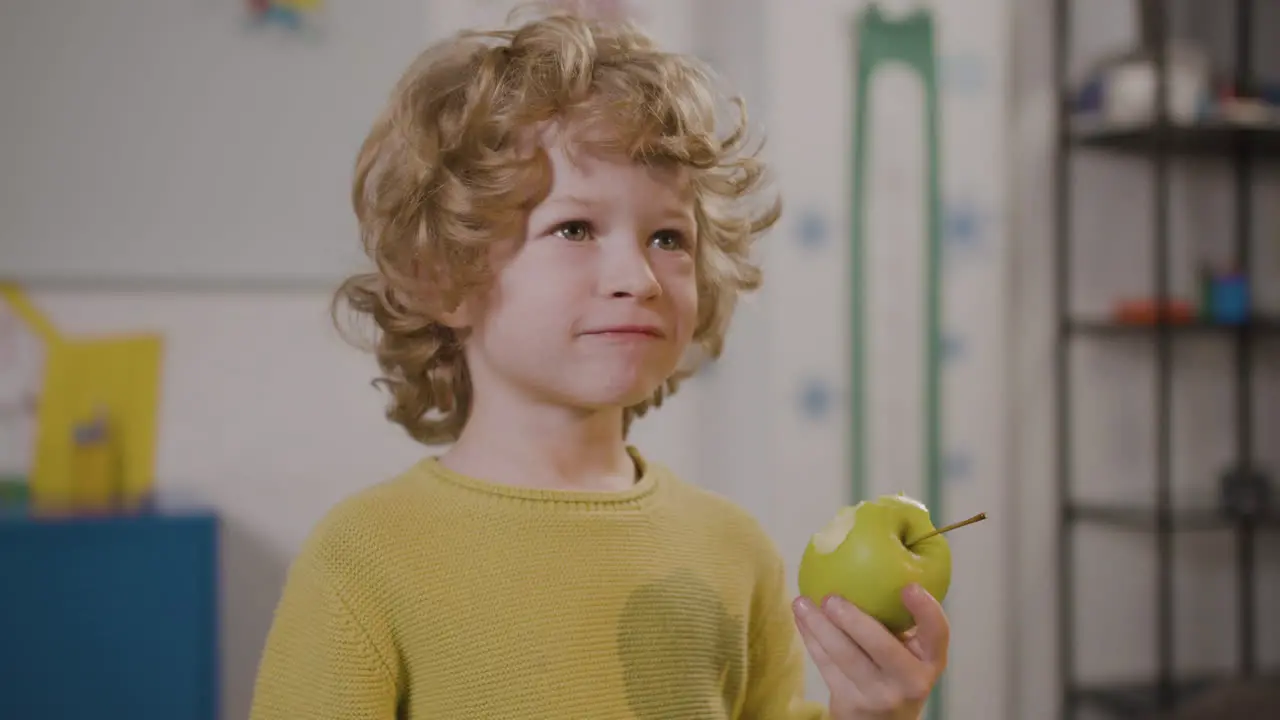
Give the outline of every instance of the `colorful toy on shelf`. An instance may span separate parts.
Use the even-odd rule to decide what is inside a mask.
[[[1218,98],[1218,113],[1221,119],[1227,122],[1243,126],[1265,126],[1275,127],[1280,121],[1280,110],[1277,106],[1276,88],[1263,88],[1256,94],[1243,94],[1233,85],[1227,85],[1222,88]]]
[[[1209,295],[1210,301],[1209,316],[1212,321],[1222,324],[1240,324],[1246,322],[1250,315],[1250,297],[1248,280],[1241,273],[1229,273],[1212,278]]]
[[[77,424],[73,429],[72,460],[72,473],[78,486],[77,508],[82,511],[107,512],[120,508],[122,497],[122,467],[109,413],[100,408],[89,420]]]
[[[1138,127],[1152,123],[1157,115],[1157,92],[1161,73],[1153,53],[1148,48],[1136,47],[1103,58],[1090,68],[1072,98],[1072,109],[1077,118],[1085,118],[1101,127]],[[1165,108],[1170,122],[1179,125],[1189,125],[1202,121],[1212,104],[1212,73],[1211,62],[1205,49],[1187,41],[1170,42],[1164,73],[1166,83]]]
[[[249,8],[255,21],[264,24],[276,24],[291,29],[296,30],[303,27],[307,18],[315,15],[323,6],[322,0],[249,0]]]
[[[153,484],[163,344],[160,336],[152,334],[94,337],[67,336],[59,332],[16,286],[0,284],[0,298],[21,317],[46,346],[44,376],[37,405],[37,423],[34,459],[29,482],[30,506],[34,512],[58,514],[137,507],[148,499]]]
[[[0,301],[0,506],[23,504],[26,496],[27,476],[31,470],[36,424],[37,401],[43,374],[44,358],[43,344],[37,336],[7,303]]]
[[[1245,274],[1233,269],[1217,270],[1202,265],[1198,280],[1198,296],[1194,302],[1178,298],[1166,300],[1161,311],[1159,302],[1152,298],[1138,298],[1124,299],[1115,303],[1112,313],[1113,322],[1131,325],[1154,325],[1163,322],[1173,325],[1197,323],[1230,326],[1246,324],[1253,314],[1249,279]]]
[[[1117,302],[1113,311],[1113,319],[1116,323],[1131,325],[1157,325],[1163,320],[1167,324],[1186,324],[1196,321],[1196,311],[1191,302],[1174,299],[1165,301],[1162,308],[1159,302],[1153,299],[1135,298]]]

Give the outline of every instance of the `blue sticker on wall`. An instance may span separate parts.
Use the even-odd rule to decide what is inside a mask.
[[[961,451],[953,451],[946,454],[943,460],[943,476],[949,482],[954,482],[967,480],[972,476],[973,462],[969,455]]]
[[[985,244],[988,223],[984,213],[977,204],[966,201],[948,201],[943,210],[943,244],[948,260],[954,260],[961,256],[979,251]]]
[[[823,420],[830,414],[834,401],[834,392],[826,382],[817,378],[811,378],[802,382],[799,393],[799,408],[802,415],[811,420]]]
[[[946,240],[949,245],[969,246],[975,244],[980,237],[981,225],[981,215],[973,204],[965,202],[947,203],[944,212],[944,228]]]
[[[255,24],[280,26],[292,31],[301,31],[315,25],[324,6],[323,0],[247,0],[252,20]]]
[[[806,209],[798,214],[796,236],[801,246],[810,249],[817,249],[823,247],[829,240],[829,224],[825,216],[820,212],[814,209]]]
[[[962,357],[965,348],[964,339],[960,336],[953,332],[944,332],[940,339],[940,345],[941,359],[943,363],[948,364],[954,363]]]

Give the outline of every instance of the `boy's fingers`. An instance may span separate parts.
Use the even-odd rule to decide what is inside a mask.
[[[903,591],[903,602],[917,623],[914,639],[918,649],[912,649],[913,654],[925,661],[937,664],[945,664],[949,648],[950,632],[949,622],[942,606],[933,596],[918,585],[911,585]]]
[[[923,662],[929,662],[926,652],[920,641],[916,636],[912,635],[905,640],[904,644],[912,653],[917,658]]]
[[[831,617],[835,625],[877,666],[886,674],[897,677],[907,676],[914,673],[919,662],[897,637],[880,622],[841,598],[832,598],[823,610]]]
[[[808,630],[822,647],[826,654],[845,676],[861,687],[869,687],[880,680],[880,673],[876,665],[848,634],[835,624],[829,616],[829,611],[808,604],[801,607],[802,613],[801,621],[806,624]],[[823,604],[829,607],[832,601]]]
[[[806,600],[800,600],[794,609],[798,631],[805,646],[824,680],[832,692],[857,693],[857,687],[841,670],[831,658],[808,626],[805,618],[808,613],[821,613]]]

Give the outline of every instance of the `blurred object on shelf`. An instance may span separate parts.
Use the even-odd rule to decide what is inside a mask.
[[[110,417],[104,408],[99,408],[90,419],[76,424],[73,430],[72,473],[78,487],[75,505],[78,511],[93,513],[111,512],[122,508],[123,492],[123,468]]]
[[[20,478],[23,485],[32,469],[37,419],[37,406],[45,361],[44,344],[37,332],[30,327],[17,310],[0,298],[0,477],[10,478],[6,483],[16,483]]]
[[[26,508],[28,500],[28,486],[26,477],[22,475],[2,475],[0,479],[0,510],[7,508]]]
[[[1087,76],[1074,98],[1074,113],[1091,118],[1096,123],[1109,126],[1127,126],[1148,125],[1155,122],[1158,73],[1154,56],[1146,50],[1136,50],[1102,60]],[[1205,119],[1212,100],[1212,71],[1207,55],[1202,48],[1185,41],[1170,42],[1166,70],[1167,97],[1166,108],[1170,123],[1186,125]]]
[[[61,514],[86,509],[85,480],[77,475],[78,465],[92,466],[94,448],[77,448],[77,427],[105,414],[112,437],[111,442],[118,461],[118,478],[120,507],[136,507],[145,502],[153,487],[157,414],[163,341],[156,335],[139,336],[65,340],[54,346],[47,369],[47,378],[41,399],[35,468],[31,483],[32,509],[38,512]],[[91,490],[88,499],[92,510],[97,492]],[[99,479],[90,477],[89,484],[102,484]]]
[[[84,510],[101,512],[104,487],[115,487],[113,507],[135,508],[145,504],[153,486],[163,342],[159,335],[145,334],[92,337],[67,336],[58,330],[16,285],[0,284],[0,297],[43,344],[42,380],[37,403],[34,452],[28,477],[30,508],[36,513],[71,514]],[[91,423],[98,423],[98,433],[82,431]],[[77,443],[77,432],[89,443]]]
[[[1198,296],[1194,301],[1177,298],[1166,300],[1162,314],[1158,299],[1138,297],[1121,299],[1114,303],[1111,319],[1118,324],[1146,326],[1160,324],[1162,315],[1165,323],[1173,325],[1201,324],[1237,326],[1250,322],[1254,315],[1252,305],[1249,280],[1243,272],[1233,268],[1218,270],[1204,263],[1199,270],[1198,285]]]
[[[1224,126],[1247,128],[1280,128],[1280,83],[1261,83],[1251,88],[1238,88],[1228,73],[1215,70],[1206,50],[1197,43],[1175,39],[1168,42],[1166,75],[1166,110],[1169,123],[1175,127]],[[1106,57],[1093,65],[1071,95],[1072,116],[1079,131],[1092,132],[1138,127],[1150,127],[1156,123],[1156,99],[1159,74],[1152,42],[1149,38],[1142,47]]]
[[[1159,302],[1155,299],[1135,298],[1118,301],[1113,310],[1113,320],[1118,323],[1136,325],[1155,325],[1160,323],[1162,318],[1169,324],[1186,324],[1196,321],[1197,313],[1192,303],[1182,300],[1173,299],[1165,302],[1162,313]]]
[[[1217,119],[1236,125],[1247,127],[1256,126],[1270,127],[1280,125],[1280,89],[1274,87],[1264,88],[1254,95],[1241,94],[1233,85],[1226,85],[1219,94],[1212,115]]]
[[[323,8],[323,0],[248,0],[248,6],[253,20],[258,23],[278,25],[293,30],[298,30],[304,27],[309,19],[314,18]]]
[[[1243,324],[1249,320],[1251,313],[1249,286],[1248,279],[1240,271],[1215,272],[1207,269],[1202,279],[1205,284],[1204,292],[1205,305],[1201,310],[1203,317],[1208,321],[1220,324],[1234,325]]]

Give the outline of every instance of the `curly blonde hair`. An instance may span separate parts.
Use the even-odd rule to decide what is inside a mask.
[[[352,195],[364,249],[375,269],[346,279],[334,298],[335,320],[340,304],[377,327],[372,347],[383,374],[374,383],[390,392],[387,417],[425,445],[453,442],[458,437],[470,411],[471,387],[460,334],[438,320],[467,294],[485,286],[491,269],[485,263],[490,242],[519,233],[524,216],[549,192],[545,153],[529,150],[531,131],[551,121],[571,119],[591,126],[592,144],[642,162],[678,165],[689,170],[698,236],[695,260],[699,310],[693,338],[703,357],[718,358],[738,296],[761,285],[761,271],[749,258],[753,241],[779,219],[780,200],[754,201],[766,175],[757,151],[748,151],[744,103],[716,94],[711,73],[693,58],[660,50],[642,31],[625,22],[602,22],[570,11],[546,12],[511,30],[464,32],[423,52],[404,74],[362,145],[356,164]],[[661,403],[695,368],[681,368],[648,400],[625,411],[625,424]],[[729,132],[718,131],[717,115],[723,101],[737,111]]]

